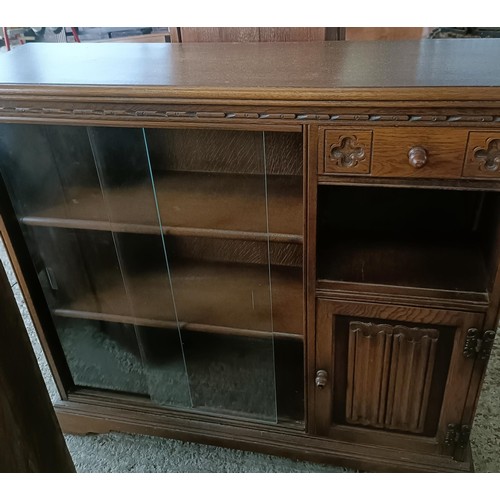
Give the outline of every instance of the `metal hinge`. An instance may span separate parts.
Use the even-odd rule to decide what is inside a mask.
[[[487,330],[482,332],[475,328],[470,328],[467,333],[464,346],[463,353],[464,357],[469,358],[478,358],[486,361],[490,356],[496,333],[494,330]]]
[[[450,447],[457,447],[463,449],[468,445],[471,430],[470,426],[466,425],[454,424],[448,424],[447,430],[445,438],[445,444]]]

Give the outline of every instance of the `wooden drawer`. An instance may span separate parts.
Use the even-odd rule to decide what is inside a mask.
[[[473,132],[466,129],[447,127],[381,127],[372,129],[354,128],[323,129],[320,141],[320,160],[319,173],[330,175],[369,175],[374,177],[456,179],[463,177],[500,177],[500,132]]]
[[[384,177],[444,178],[461,178],[467,141],[468,131],[463,129],[440,127],[408,127],[395,129],[390,127],[374,131],[374,141],[371,176]]]

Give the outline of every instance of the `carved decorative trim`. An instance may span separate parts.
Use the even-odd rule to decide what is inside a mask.
[[[469,122],[473,123],[482,122],[500,122],[500,116],[494,115],[437,115],[389,114],[385,115],[379,114],[342,114],[320,113],[288,113],[213,111],[180,111],[144,108],[140,108],[136,105],[129,109],[119,109],[96,107],[95,105],[90,108],[56,107],[0,106],[0,115],[8,116],[15,115],[34,115],[52,117],[62,116],[66,117],[70,116],[117,117],[129,117],[133,118],[146,117],[162,119],[197,119],[280,120],[341,122],[345,121],[368,122],[390,121],[401,122]]]
[[[342,137],[339,144],[337,144],[330,146],[330,153],[329,158],[337,163],[338,166],[345,168],[349,168],[357,166],[359,162],[365,159],[365,145],[358,143],[356,136],[349,136],[347,137]]]
[[[470,132],[468,141],[466,157],[464,166],[463,175],[467,177],[500,177],[500,131],[492,132]]]
[[[474,158],[479,164],[479,168],[485,170],[489,172],[496,172],[500,167],[500,139],[493,139],[488,142],[486,148],[475,148],[474,153]]]
[[[439,332],[435,329],[367,323],[352,321],[349,326],[349,344],[346,413],[346,421],[352,424],[417,433],[423,432],[429,397]]]
[[[370,165],[373,132],[369,130],[350,130],[347,135],[340,129],[325,130],[324,159],[324,173],[366,174],[370,172]]]

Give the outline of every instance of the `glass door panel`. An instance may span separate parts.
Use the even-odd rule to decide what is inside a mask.
[[[209,130],[148,130],[146,134],[163,233],[167,250],[178,320],[183,342],[193,406],[201,410],[276,421],[276,408],[272,300],[270,281],[266,180],[263,134],[259,132]]]
[[[262,133],[241,131],[199,130],[175,130],[147,129],[146,134],[154,176],[160,210],[165,229],[177,234],[176,227],[183,234],[189,229],[206,230],[210,233],[234,231],[241,234],[242,231],[262,233],[266,233],[266,207],[264,193],[264,174]]]
[[[246,131],[139,129],[124,128],[21,125],[0,125],[0,169],[22,229],[76,385],[148,395],[155,403],[268,421],[303,420],[303,267],[302,134]]]
[[[101,219],[104,208],[92,153],[85,128],[79,127],[8,124],[0,124],[1,170],[17,215],[28,225],[42,225],[55,227],[68,226],[70,219],[87,220]]]
[[[145,372],[151,399],[159,404],[191,407],[181,339],[179,334],[164,240],[160,226],[155,191],[150,172],[148,154],[142,129],[121,129],[92,127],[87,129],[106,206],[116,252],[128,301],[127,308],[120,312],[123,321],[134,323],[140,348],[146,368]],[[114,283],[110,281],[112,297]],[[167,388],[176,388],[168,394]],[[161,335],[166,338],[159,341]]]
[[[133,325],[127,324],[55,316],[55,322],[60,340],[75,384],[79,386],[104,389],[148,396],[149,392],[148,383]]]
[[[182,330],[191,393],[194,407],[201,410],[252,418],[276,421],[276,396],[274,379],[275,375],[272,339],[214,333],[207,329],[199,331]]]
[[[127,304],[127,298],[116,253],[87,131],[84,127],[17,125],[5,124],[0,129],[1,172],[53,318],[75,384],[145,394],[145,383],[137,341],[123,325],[114,325],[100,321],[117,313],[119,304]],[[106,284],[111,280],[116,283],[113,298],[107,293]],[[117,350],[115,340],[121,333],[123,337],[122,347]],[[119,373],[131,375],[119,381]]]
[[[75,384],[148,395],[155,401],[154,389],[159,383],[151,384],[141,328],[146,327],[177,328],[168,272],[142,131],[126,129],[25,125],[1,125],[1,170],[56,326]],[[169,404],[191,407],[188,385],[176,383],[177,397],[169,398]],[[177,367],[184,364],[180,337],[176,334],[177,347],[169,352],[175,354]],[[180,376],[187,377],[183,368]]]

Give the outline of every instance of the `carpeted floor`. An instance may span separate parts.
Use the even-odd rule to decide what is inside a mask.
[[[288,473],[321,472],[326,473],[353,472],[342,468],[297,461],[266,455],[178,441],[147,436],[110,433],[111,434],[83,436],[65,435],[67,444],[78,472],[227,472],[232,473],[255,472],[275,472]],[[500,388],[498,384],[500,377],[500,353],[499,336],[493,350],[485,380],[472,434],[472,442],[474,461],[477,472],[500,472]],[[57,391],[14,274],[6,256],[5,250],[0,240],[0,258],[3,262],[21,311],[43,375],[52,399],[57,399]]]

